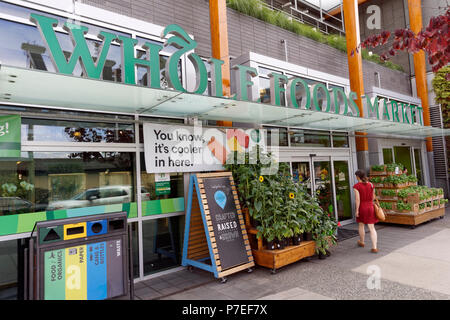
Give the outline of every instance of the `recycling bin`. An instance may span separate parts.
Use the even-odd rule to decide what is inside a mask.
[[[132,299],[132,278],[129,273],[131,256],[130,252],[127,226],[127,216],[126,212],[113,213],[37,222],[31,236],[29,250],[28,299],[35,300],[101,300],[130,295]]]

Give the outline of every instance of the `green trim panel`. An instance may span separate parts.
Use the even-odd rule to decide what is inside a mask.
[[[76,208],[63,210],[47,211],[0,216],[0,236],[9,235],[19,233],[31,232],[36,222],[40,221],[51,220],[107,213],[123,211],[127,212],[128,219],[137,218],[137,202],[114,204],[111,205]],[[142,216],[156,215],[161,214],[184,211],[184,197],[155,200],[146,201],[142,202]]]

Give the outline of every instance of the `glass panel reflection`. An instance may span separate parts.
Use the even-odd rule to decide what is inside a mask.
[[[116,123],[80,122],[56,120],[38,119],[22,118],[21,132],[22,140],[25,141],[74,142],[97,142],[112,143],[134,143],[134,125],[130,124]]]
[[[331,170],[329,161],[314,161],[314,178],[315,192],[318,199],[320,205],[324,211],[334,215],[333,194],[332,190],[331,177]]]
[[[133,174],[134,154],[130,153],[110,152],[23,152],[22,157],[14,160],[3,160],[0,169],[0,215],[6,215],[55,210],[125,203],[134,201],[134,179]]]
[[[305,186],[308,191],[309,194],[311,194],[311,182],[310,167],[310,163],[308,162],[293,162],[292,165],[293,181],[298,182],[304,186]]]
[[[352,209],[351,202],[350,185],[348,165],[348,161],[334,161],[334,166],[336,197],[337,207],[338,221],[344,221],[342,220],[352,219]]]
[[[143,253],[144,275],[148,275],[163,270],[179,266],[181,259],[181,250],[182,228],[179,226],[183,226],[184,222],[184,216],[176,216],[174,217],[163,218],[143,221],[142,225],[143,231]]]
[[[290,137],[291,146],[305,146],[303,145],[318,147],[331,147],[330,135],[328,132],[316,131],[309,131],[298,129],[290,129],[289,133]]]

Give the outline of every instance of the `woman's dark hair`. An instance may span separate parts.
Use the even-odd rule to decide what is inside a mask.
[[[366,172],[364,170],[360,169],[358,169],[355,173],[355,175],[361,179],[364,183],[367,183],[368,182],[368,178]]]

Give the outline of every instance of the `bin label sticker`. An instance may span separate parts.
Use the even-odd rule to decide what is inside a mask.
[[[87,300],[99,300],[107,298],[107,274],[106,251],[106,244],[107,243],[103,242],[92,244],[87,246],[87,254],[88,258],[87,263]]]
[[[90,244],[52,250],[44,252],[44,300],[100,300],[122,295],[124,293],[123,244],[121,238],[107,241],[90,243]]]
[[[86,260],[86,245],[74,247],[66,249],[66,300],[87,300],[87,284],[86,269],[87,265]]]
[[[44,269],[45,278],[44,282],[45,288],[45,292],[44,299],[46,300],[65,299],[65,249],[60,249],[46,252],[44,256],[46,262]]]

